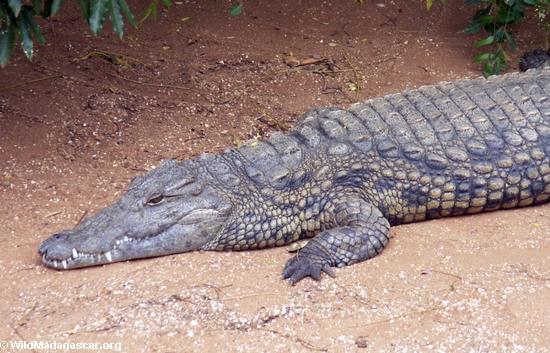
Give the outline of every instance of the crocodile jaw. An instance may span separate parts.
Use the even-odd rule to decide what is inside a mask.
[[[196,250],[212,239],[222,224],[224,217],[220,217],[218,210],[212,209],[199,209],[191,212],[182,218],[176,223],[157,233],[138,237],[123,235],[116,237],[110,242],[108,247],[104,246],[95,250],[82,250],[83,239],[90,237],[106,240],[103,236],[95,234],[86,234],[87,228],[61,232],[52,236],[42,243],[39,249],[39,253],[42,257],[42,262],[46,267],[62,270],[93,266],[134,259],[154,257],[186,252]]]
[[[83,220],[73,229],[60,232],[51,236],[42,243],[38,250],[45,266],[61,270],[105,264],[133,259],[154,257],[196,250],[216,237],[233,212],[233,205],[227,194],[219,191],[219,187],[211,181],[211,175],[204,172],[203,160],[195,160],[180,162],[167,160],[143,176],[134,179],[127,190],[114,204]]]

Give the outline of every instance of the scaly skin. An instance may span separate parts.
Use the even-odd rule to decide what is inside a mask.
[[[278,132],[265,142],[251,141],[241,148],[182,162],[167,161],[144,177],[137,177],[121,200],[84,221],[74,229],[61,232],[47,239],[39,249],[44,265],[59,269],[89,266],[137,258],[158,256],[195,250],[237,250],[258,249],[288,244],[301,238],[314,238],[284,267],[283,276],[294,283],[307,276],[318,279],[322,272],[332,273],[330,269],[363,261],[380,253],[388,242],[389,226],[428,219],[544,203],[550,199],[550,68],[511,74],[489,80],[479,79],[446,83],[391,95],[356,104],[348,110],[334,108],[309,111],[296,129],[285,135]]]

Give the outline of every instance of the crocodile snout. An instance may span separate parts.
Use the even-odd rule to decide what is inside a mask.
[[[67,269],[67,261],[72,258],[75,251],[71,244],[70,237],[71,231],[62,231],[51,236],[42,243],[39,248],[38,251],[42,258],[42,262],[49,267]]]
[[[44,255],[50,258],[64,259],[70,256],[71,250],[67,241],[69,237],[68,231],[62,231],[64,232],[57,233],[51,236],[43,242],[40,246],[38,251],[40,255]]]

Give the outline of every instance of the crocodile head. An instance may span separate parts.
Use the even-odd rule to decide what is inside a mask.
[[[83,221],[71,230],[66,230],[53,235],[43,242],[39,249],[42,261],[46,266],[58,269],[71,269],[133,259],[159,256],[196,250],[214,238],[228,218],[232,207],[231,202],[215,188],[210,176],[204,172],[203,162],[197,160],[179,163],[168,160],[144,176],[135,178],[124,195],[115,203]]]

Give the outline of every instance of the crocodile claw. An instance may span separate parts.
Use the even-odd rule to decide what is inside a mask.
[[[330,265],[327,261],[319,257],[310,256],[300,253],[289,260],[286,264],[282,274],[284,279],[288,279],[291,285],[295,285],[297,282],[306,277],[310,277],[315,280],[320,280],[321,274],[323,272],[334,278],[335,274]]]

